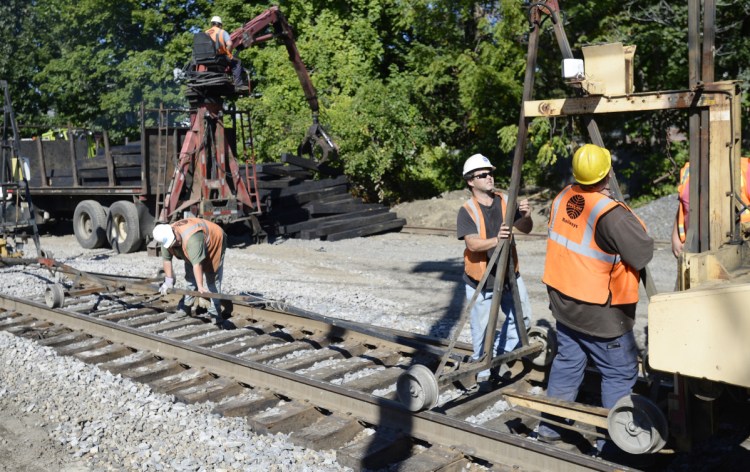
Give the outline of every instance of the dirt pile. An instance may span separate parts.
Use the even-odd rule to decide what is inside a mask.
[[[467,189],[445,192],[437,197],[425,200],[403,203],[393,207],[399,218],[404,218],[409,226],[455,230],[457,213],[462,204],[471,196]],[[653,201],[633,210],[643,220],[649,232],[654,239],[661,241],[668,241],[671,235],[673,221],[677,206],[677,199],[675,195],[670,195]],[[545,233],[551,202],[555,195],[552,191],[546,190],[531,194],[522,191],[519,199],[528,198],[532,206],[534,226],[532,233]]]

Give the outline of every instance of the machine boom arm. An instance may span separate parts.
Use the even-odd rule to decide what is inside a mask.
[[[296,46],[292,29],[285,17],[277,6],[273,6],[231,33],[230,38],[236,52],[245,49],[255,44],[263,42],[276,38],[283,42],[286,48],[290,59],[297,74],[307,101],[313,113],[313,119],[316,123],[319,109],[317,94]],[[273,28],[273,32],[268,31],[269,26]]]

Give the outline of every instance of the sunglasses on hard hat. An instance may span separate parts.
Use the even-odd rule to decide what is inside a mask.
[[[489,172],[485,172],[473,175],[472,178],[473,179],[482,179],[493,176],[492,172],[488,171]]]

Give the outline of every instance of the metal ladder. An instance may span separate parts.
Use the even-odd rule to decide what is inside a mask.
[[[20,156],[20,137],[12,106],[8,83],[4,80],[0,80],[0,86],[3,90],[4,101],[3,106],[3,115],[2,132],[0,136],[1,149],[0,170],[0,237],[4,243],[7,236],[16,237],[16,230],[20,227],[31,226],[33,230],[33,239],[38,257],[42,257],[42,251],[35,216],[35,212],[30,193],[26,172],[23,165],[23,161]],[[24,184],[25,195],[23,199],[28,207],[29,220],[19,220],[19,214],[21,210],[21,186],[15,178],[12,166],[14,158]],[[12,222],[6,219],[6,212],[13,199],[17,201]]]
[[[165,193],[167,184],[168,144],[169,138],[169,109],[165,109],[161,103],[160,105],[158,119],[158,127],[157,142],[158,152],[157,156],[158,160],[157,169],[156,194],[156,208],[155,214],[158,219],[164,204]]]

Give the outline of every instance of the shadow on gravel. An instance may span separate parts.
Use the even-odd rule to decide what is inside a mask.
[[[429,261],[418,264],[414,269],[412,273],[434,273],[438,274],[439,279],[450,282],[454,282],[454,286],[447,309],[435,323],[430,328],[428,335],[444,339],[449,336],[459,319],[462,311],[465,297],[465,291],[462,279],[464,268],[463,261],[450,262],[450,261]]]

